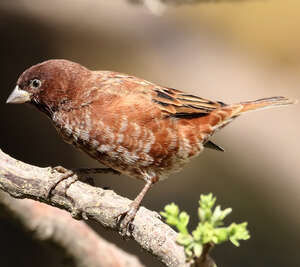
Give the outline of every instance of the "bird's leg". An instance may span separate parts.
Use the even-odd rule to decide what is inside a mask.
[[[155,178],[149,179],[147,181],[145,185],[141,191],[131,204],[129,205],[129,209],[125,212],[118,216],[119,232],[124,236],[130,236],[133,229],[132,221],[133,221],[135,216],[144,197],[149,190],[152,186],[157,180],[156,177]]]

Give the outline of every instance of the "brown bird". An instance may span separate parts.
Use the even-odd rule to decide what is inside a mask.
[[[7,103],[29,103],[36,107],[50,118],[58,132],[66,142],[72,144],[101,163],[123,174],[145,181],[145,185],[122,218],[121,230],[126,233],[130,224],[133,219],[144,196],[153,184],[168,177],[172,173],[178,171],[192,158],[196,156],[206,147],[218,150],[224,150],[209,139],[218,130],[226,125],[243,113],[253,110],[296,103],[295,101],[279,96],[244,102],[229,105],[219,101],[213,101],[196,96],[174,89],[161,86],[133,76],[109,71],[92,71],[76,63],[65,60],[50,60],[33,66],[28,69],[19,77],[16,87],[7,100]]]

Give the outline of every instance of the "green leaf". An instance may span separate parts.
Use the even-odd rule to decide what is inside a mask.
[[[229,239],[235,246],[239,246],[240,245],[238,241],[239,240],[246,240],[250,238],[250,236],[248,230],[246,229],[247,225],[247,222],[245,222],[243,223],[237,224],[233,223],[229,226],[230,230],[230,235]]]
[[[165,210],[168,214],[175,216],[178,216],[179,212],[179,208],[178,207],[175,203],[170,203],[172,204],[166,205]]]
[[[186,247],[185,248],[185,253],[188,259],[192,258],[193,257],[192,244]]]
[[[206,215],[205,211],[203,209],[199,208],[198,209],[198,216],[200,220],[201,221],[205,221]]]
[[[218,205],[215,209],[212,215],[211,220],[214,225],[215,226],[219,226],[223,225],[223,221],[226,216],[232,212],[232,209],[230,208],[228,208],[222,211],[220,206]]]
[[[174,226],[176,226],[178,223],[178,219],[175,217],[168,215],[166,218],[167,225],[168,224]]]
[[[221,216],[220,215],[220,220],[224,220],[224,218],[230,214],[232,212],[232,208],[228,208],[224,210],[223,209]]]
[[[217,198],[213,197],[212,193],[210,193],[206,195],[200,195],[200,197],[199,206],[204,209],[210,209],[214,206],[216,199]]]
[[[169,215],[165,212],[161,211],[160,214],[161,215],[165,218]]]
[[[178,243],[184,246],[188,246],[189,244],[193,242],[193,239],[191,235],[187,234],[185,234],[179,233],[176,240],[177,242]]]
[[[217,241],[213,243],[218,244],[219,244],[224,242],[228,240],[229,232],[229,230],[228,229],[224,227],[225,228],[219,228],[215,229],[215,234],[217,238]]]
[[[202,225],[200,222],[197,227],[192,233],[193,237],[195,240],[196,241],[200,241],[202,237]]]
[[[178,222],[176,226],[179,232],[184,234],[188,234],[187,226],[189,222],[189,216],[186,212],[182,212],[179,214],[178,221]]]
[[[203,232],[202,236],[203,234],[202,240],[203,244],[204,244],[208,243],[213,242],[214,236],[214,229],[212,224],[207,222],[205,223],[204,223],[202,231]]]
[[[190,234],[187,228],[190,217],[185,211],[180,212],[179,207],[173,203],[166,205],[164,211],[160,213],[165,219],[168,224],[176,227],[179,233],[176,240],[178,244],[183,246],[188,260],[196,257],[200,257],[203,252],[203,246],[208,243],[219,244],[226,241],[232,242],[235,246],[239,246],[239,240],[246,240],[250,238],[246,222],[238,224],[234,223],[226,227],[223,226],[225,217],[229,215],[233,210],[229,208],[222,210],[220,205],[218,205],[213,209],[217,198],[210,194],[200,196],[198,214],[200,221],[194,231]]]
[[[193,250],[196,257],[200,257],[202,253],[203,249],[203,245],[199,243],[194,243]]]
[[[180,222],[183,226],[187,226],[189,222],[189,215],[185,212],[181,212],[179,216],[179,220]]]

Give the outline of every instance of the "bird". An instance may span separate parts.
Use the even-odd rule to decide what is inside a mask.
[[[57,131],[64,141],[74,146],[110,169],[145,182],[144,187],[122,215],[120,227],[122,233],[127,235],[142,200],[153,184],[165,179],[171,174],[179,171],[193,158],[197,156],[206,148],[223,151],[223,148],[214,143],[211,138],[214,133],[227,125],[242,114],[250,111],[293,104],[297,101],[281,96],[263,98],[253,101],[248,101],[231,104],[207,99],[172,88],[162,86],[134,76],[112,71],[93,71],[77,63],[62,59],[51,59],[35,65],[24,71],[18,79],[15,88],[7,99],[7,103],[29,103],[47,116],[52,122]]]

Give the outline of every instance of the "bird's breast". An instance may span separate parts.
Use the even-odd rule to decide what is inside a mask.
[[[181,126],[177,124],[176,120],[164,120],[154,119],[145,124],[131,119],[124,114],[111,121],[106,118],[94,117],[88,109],[82,109],[79,116],[74,110],[73,113],[56,113],[53,117],[53,121],[56,128],[59,133],[66,142],[72,144],[103,164],[119,171],[129,176],[144,179],[145,175],[157,176],[161,179],[166,178],[170,173],[178,171],[187,163],[190,158],[199,154],[203,148],[202,142],[199,138],[199,134],[194,132],[193,128]]]

